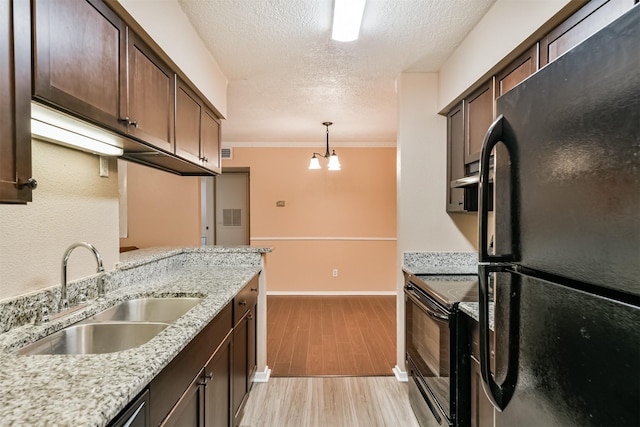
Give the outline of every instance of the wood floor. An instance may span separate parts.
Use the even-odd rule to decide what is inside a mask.
[[[419,427],[410,406],[407,393],[407,383],[399,383],[395,377],[347,377],[309,378],[271,378],[268,383],[255,383],[250,394],[239,426],[244,427],[356,427],[360,426],[367,427],[388,426]]]
[[[392,375],[392,370],[396,363],[396,296],[267,296],[267,364],[272,370],[271,376],[281,377],[302,376],[371,376]]]

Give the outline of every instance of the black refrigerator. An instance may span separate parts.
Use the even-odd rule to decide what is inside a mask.
[[[497,100],[497,118],[486,134],[481,157],[479,215],[479,249],[481,364],[484,391],[496,408],[496,426],[640,426],[640,5],[635,7]],[[488,249],[489,174],[494,158],[495,249]],[[489,343],[488,304],[495,300],[495,343]],[[495,351],[495,366],[490,363],[490,348]]]

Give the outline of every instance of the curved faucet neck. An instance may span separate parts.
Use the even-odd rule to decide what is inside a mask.
[[[97,273],[104,272],[104,269],[101,255],[93,245],[85,242],[77,242],[68,247],[65,252],[62,259],[61,288],[61,295],[59,305],[59,310],[61,311],[68,308],[67,289],[67,263],[71,253],[76,247],[84,247],[88,249],[93,253],[97,263]]]

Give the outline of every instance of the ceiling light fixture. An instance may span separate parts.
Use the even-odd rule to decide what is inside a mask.
[[[334,0],[334,12],[332,38],[333,40],[345,42],[357,40],[359,32],[366,0]]]
[[[326,151],[324,155],[314,152],[309,164],[309,169],[319,169],[321,168],[318,156],[328,159],[328,170],[333,171],[341,170],[341,166],[337,155],[333,149],[330,154],[329,143],[329,127],[334,123],[330,122],[323,122],[323,125],[326,126]]]

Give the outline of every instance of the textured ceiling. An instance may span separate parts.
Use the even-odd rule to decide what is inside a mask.
[[[365,143],[394,143],[396,139],[397,115],[395,80],[401,72],[436,72],[496,0],[367,0],[359,40],[346,43],[331,40],[332,0],[179,0],[180,4],[229,80],[228,97],[228,116],[222,128],[224,142],[277,143],[296,145],[322,144],[324,137],[323,121],[335,122],[330,129],[331,145],[355,145]]]

